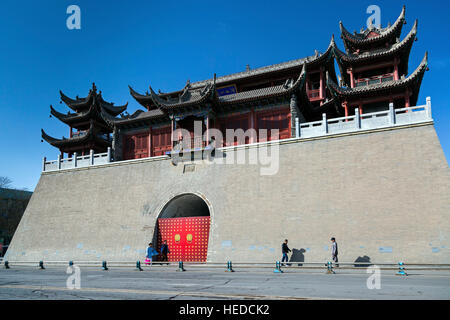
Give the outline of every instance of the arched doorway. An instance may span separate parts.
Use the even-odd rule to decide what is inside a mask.
[[[163,242],[166,240],[169,247],[168,261],[205,262],[207,258],[207,253],[210,224],[210,211],[206,202],[200,197],[194,194],[184,194],[176,197],[169,201],[162,210],[157,222],[158,244],[158,249],[160,249]]]

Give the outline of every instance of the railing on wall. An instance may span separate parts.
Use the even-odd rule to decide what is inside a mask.
[[[296,138],[308,138],[323,135],[351,132],[361,130],[366,130],[403,125],[430,121],[432,120],[431,109],[431,100],[428,96],[426,105],[412,107],[399,109],[394,109],[392,102],[389,106],[388,110],[364,114],[360,115],[358,107],[355,110],[355,115],[339,118],[327,119],[324,113],[321,121],[298,124],[296,119]]]
[[[94,150],[91,150],[89,155],[85,156],[78,156],[76,151],[71,158],[63,158],[59,155],[57,160],[47,161],[46,158],[43,158],[42,171],[49,171],[62,170],[82,167],[86,167],[96,165],[109,163],[112,161],[111,156],[111,148],[109,147],[107,153],[102,153],[94,154]]]
[[[431,104],[431,100],[428,96],[425,105],[399,109],[395,109],[391,102],[388,110],[364,114],[360,114],[358,108],[355,109],[355,115],[338,118],[327,119],[326,114],[323,114],[322,120],[308,123],[300,123],[298,118],[295,119],[295,137],[289,139],[298,139],[325,136],[335,134],[356,132],[362,130],[368,130],[414,124],[432,121]],[[42,171],[53,171],[62,170],[106,164],[112,162],[111,153],[111,148],[108,148],[108,152],[104,153],[96,154],[91,150],[90,156],[77,156],[75,152],[72,158],[62,159],[59,155],[57,160],[48,161],[44,157],[43,162]],[[205,148],[206,145],[201,136],[190,139],[187,143],[194,150]],[[265,143],[273,143],[276,141],[264,142]],[[162,158],[160,156],[151,158]],[[185,146],[184,150],[189,149]]]

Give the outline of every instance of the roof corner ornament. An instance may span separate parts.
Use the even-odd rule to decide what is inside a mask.
[[[251,69],[249,64],[247,64],[246,67],[246,71],[250,71]]]

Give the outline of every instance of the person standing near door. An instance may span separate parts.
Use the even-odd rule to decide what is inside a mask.
[[[164,240],[164,242],[162,246],[161,245],[161,250],[162,260],[160,261],[168,261],[168,253],[170,253],[169,246],[168,248],[167,240]]]

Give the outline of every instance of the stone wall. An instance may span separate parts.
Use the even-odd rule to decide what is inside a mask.
[[[391,128],[316,138],[286,141],[279,145],[279,171],[274,175],[261,175],[261,165],[249,164],[229,165],[198,163],[186,170],[183,163],[174,164],[168,159],[142,159],[56,172],[43,173],[8,251],[8,260],[91,260],[130,261],[143,260],[147,243],[153,238],[156,220],[162,209],[173,197],[185,193],[193,193],[203,198],[210,208],[211,220],[208,261],[263,261],[270,262],[281,259],[281,243],[286,237],[298,260],[308,262],[322,262],[330,259],[330,237],[335,236],[339,245],[340,261],[351,262],[366,256],[371,262],[450,263],[450,171],[432,123],[419,125]],[[235,151],[227,150],[225,155],[230,158]]]

